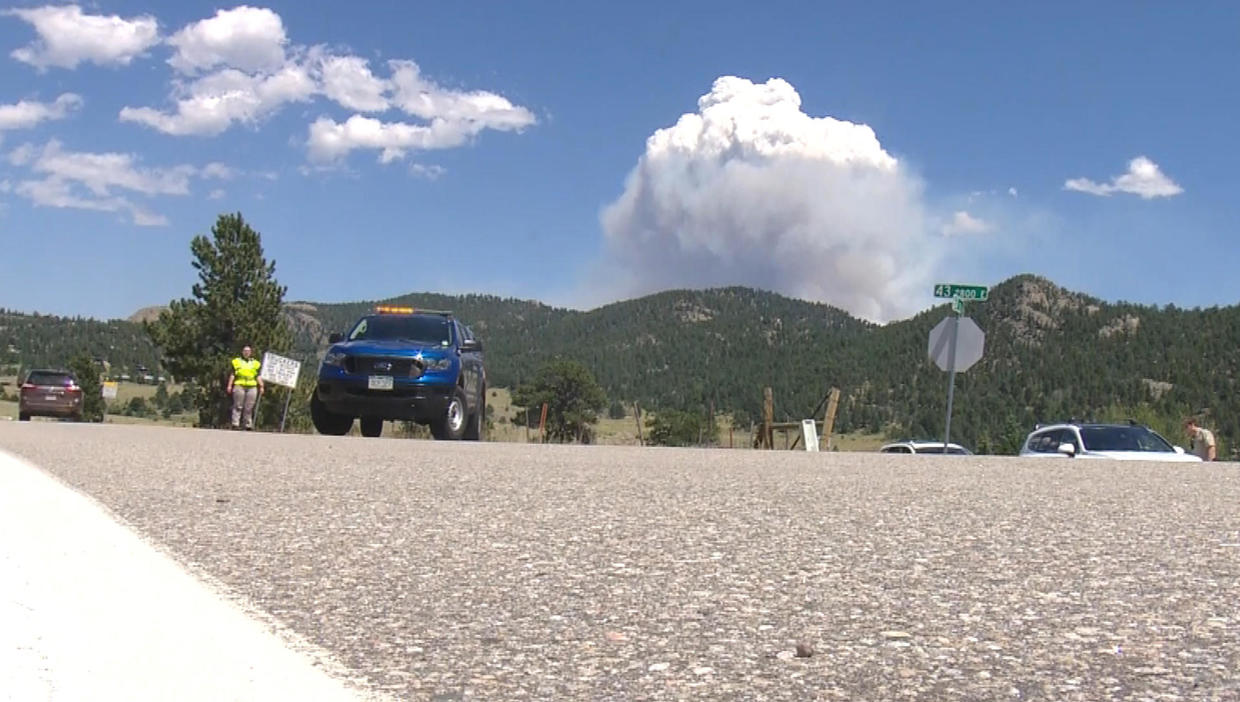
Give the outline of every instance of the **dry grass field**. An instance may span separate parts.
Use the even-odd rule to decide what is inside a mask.
[[[488,391],[487,403],[492,409],[492,427],[488,436],[489,441],[520,443],[538,442],[537,417],[532,415],[534,427],[530,428],[512,423],[519,410],[513,407],[509,389],[493,388]],[[154,395],[158,386],[132,383],[120,383],[116,400],[109,401],[105,422],[121,424],[145,424],[181,426],[192,426],[196,416],[192,412],[175,415],[168,419],[123,416],[120,411],[133,397],[142,397],[149,401]],[[595,444],[639,446],[637,422],[631,413],[620,419],[602,416],[595,428]],[[717,421],[716,445],[725,448],[752,449],[753,436],[749,428],[730,429],[730,417],[722,414]],[[880,434],[840,434],[832,438],[832,449],[842,451],[874,451],[886,440]],[[18,404],[12,401],[0,401],[0,420],[17,420]],[[2,377],[0,386],[9,398],[16,394],[16,378]],[[404,428],[397,423],[388,423],[384,431],[384,436],[405,436]],[[795,436],[776,433],[776,448],[783,448]],[[418,427],[412,434],[412,438],[424,438],[429,433]],[[643,412],[643,425],[647,424],[651,415]],[[177,392],[181,387],[168,385],[169,392]],[[360,433],[356,425],[352,434]],[[642,426],[643,435],[648,427]]]

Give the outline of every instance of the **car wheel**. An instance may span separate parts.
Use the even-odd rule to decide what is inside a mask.
[[[349,432],[353,424],[353,416],[341,415],[330,412],[316,395],[311,398],[310,406],[312,422],[315,428],[320,434],[334,436],[343,436]]]
[[[383,419],[378,417],[362,417],[360,420],[360,426],[362,437],[376,438],[381,436],[383,427]]]
[[[476,411],[470,417],[464,433],[464,440],[479,441],[483,439],[486,411],[486,393],[484,388],[479,395],[479,399],[476,405]]]
[[[465,432],[467,420],[465,398],[461,389],[457,388],[442,416],[431,423],[431,432],[436,440],[461,440]]]
[[[27,413],[19,413],[19,421],[25,422],[30,421],[31,416]]]

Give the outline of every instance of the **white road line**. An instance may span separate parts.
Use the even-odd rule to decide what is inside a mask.
[[[206,584],[116,520],[95,501],[72,490],[34,466],[0,451],[0,699],[25,702],[48,700],[344,700],[379,699],[342,679],[344,670],[323,652],[227,598],[223,592]]]

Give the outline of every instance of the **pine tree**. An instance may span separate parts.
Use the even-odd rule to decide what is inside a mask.
[[[192,297],[172,301],[156,322],[146,323],[146,329],[155,343],[162,350],[164,366],[174,377],[192,382],[186,389],[186,401],[199,411],[199,426],[212,427],[223,425],[229,401],[224,392],[230,361],[246,345],[250,345],[258,358],[264,351],[285,352],[291,346],[292,336],[282,314],[282,303],[286,289],[275,280],[275,261],[268,262],[264,256],[260,234],[246,223],[241,213],[220,215],[209,237],[198,235],[191,241],[192,265],[198,272],[198,282],[192,286]]]
[[[68,365],[76,378],[83,395],[82,420],[90,422],[103,422],[105,405],[102,395],[102,385],[97,366],[90,356],[84,352],[76,355]]]
[[[606,406],[606,395],[588,368],[577,361],[558,359],[541,367],[533,381],[517,388],[512,395],[514,405],[540,411],[543,403],[548,405],[546,428],[547,435],[552,441],[589,443],[591,439],[591,426],[598,421],[598,411]]]

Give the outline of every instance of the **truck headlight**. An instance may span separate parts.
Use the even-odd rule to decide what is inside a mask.
[[[329,351],[324,357],[322,361],[322,365],[343,368],[347,356],[345,353],[338,351]]]
[[[447,357],[443,358],[439,358],[427,359],[425,363],[425,370],[430,371],[444,371],[450,369],[452,364],[452,359]]]

